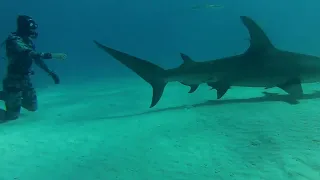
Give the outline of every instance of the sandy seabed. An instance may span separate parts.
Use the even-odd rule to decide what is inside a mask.
[[[154,108],[149,108],[152,91],[149,85],[139,78],[107,79],[95,82],[66,86],[62,85],[38,90],[39,110],[34,113],[23,110],[20,120],[0,124],[0,180],[191,180],[320,180],[320,85],[316,84],[303,86],[307,94],[299,104],[291,105],[285,93],[277,88],[266,91],[260,88],[233,88],[220,100],[216,100],[215,91],[204,85],[191,95],[187,93],[189,88],[178,83],[169,83],[161,100]]]

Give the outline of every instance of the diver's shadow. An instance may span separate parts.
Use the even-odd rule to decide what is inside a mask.
[[[135,113],[126,115],[112,116],[102,117],[98,119],[112,119],[119,118],[132,117],[136,116],[149,114],[166,111],[175,110],[179,110],[187,108],[199,107],[210,106],[215,106],[227,104],[247,103],[251,103],[272,102],[285,102],[292,105],[299,104],[299,100],[315,99],[319,99],[320,97],[320,91],[315,91],[312,93],[308,94],[304,94],[303,97],[297,100],[292,98],[290,95],[282,95],[277,93],[273,93],[263,92],[264,95],[260,97],[257,97],[245,99],[241,99],[211,100],[202,103],[190,105],[185,105],[165,108],[146,111],[147,112]]]

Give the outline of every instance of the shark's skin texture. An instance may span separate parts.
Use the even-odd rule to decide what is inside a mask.
[[[276,48],[263,31],[251,18],[241,15],[240,19],[249,32],[250,36],[250,45],[248,49],[241,54],[208,61],[197,62],[193,60],[185,54],[181,53],[181,57],[184,62],[179,67],[166,70],[152,63],[106,46],[96,41],[93,42],[100,48],[133,71],[150,84],[153,89],[153,96],[150,108],[155,106],[159,101],[163,93],[165,87],[167,83],[177,81],[190,87],[189,93],[193,93],[197,89],[200,84],[205,83],[217,90],[217,98],[219,99],[233,86],[250,87],[260,87],[269,88],[278,87],[285,91],[295,99],[301,98],[303,94],[301,83],[311,83],[320,82],[320,58],[315,56],[285,51]]]

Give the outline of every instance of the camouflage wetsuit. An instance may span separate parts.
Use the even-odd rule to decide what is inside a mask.
[[[21,106],[30,111],[37,111],[37,96],[32,84],[29,76],[33,74],[32,67],[33,62],[49,73],[50,73],[49,69],[44,63],[42,59],[51,59],[51,53],[40,53],[36,52],[33,42],[30,38],[23,38],[19,36],[12,32],[6,40],[6,53],[8,61],[7,72],[5,79],[3,81],[3,89],[6,96],[5,100],[6,112],[6,119],[15,119],[19,117],[20,113]]]

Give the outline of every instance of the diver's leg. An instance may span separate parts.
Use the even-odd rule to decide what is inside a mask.
[[[33,112],[37,110],[38,108],[37,97],[36,92],[32,84],[30,79],[26,79],[24,85],[22,92],[22,107],[28,110],[29,111],[33,111]]]
[[[6,120],[13,120],[17,119],[20,115],[21,105],[21,101],[22,93],[21,91],[19,92],[11,92],[7,93],[7,98],[5,102],[6,112]]]
[[[20,86],[19,86],[18,82],[9,80],[10,79],[6,79],[5,81],[4,79],[3,86],[4,92],[6,93],[5,104],[6,111],[5,115],[5,119],[8,120],[13,120],[18,118],[20,114],[21,107],[21,103],[22,93]]]

